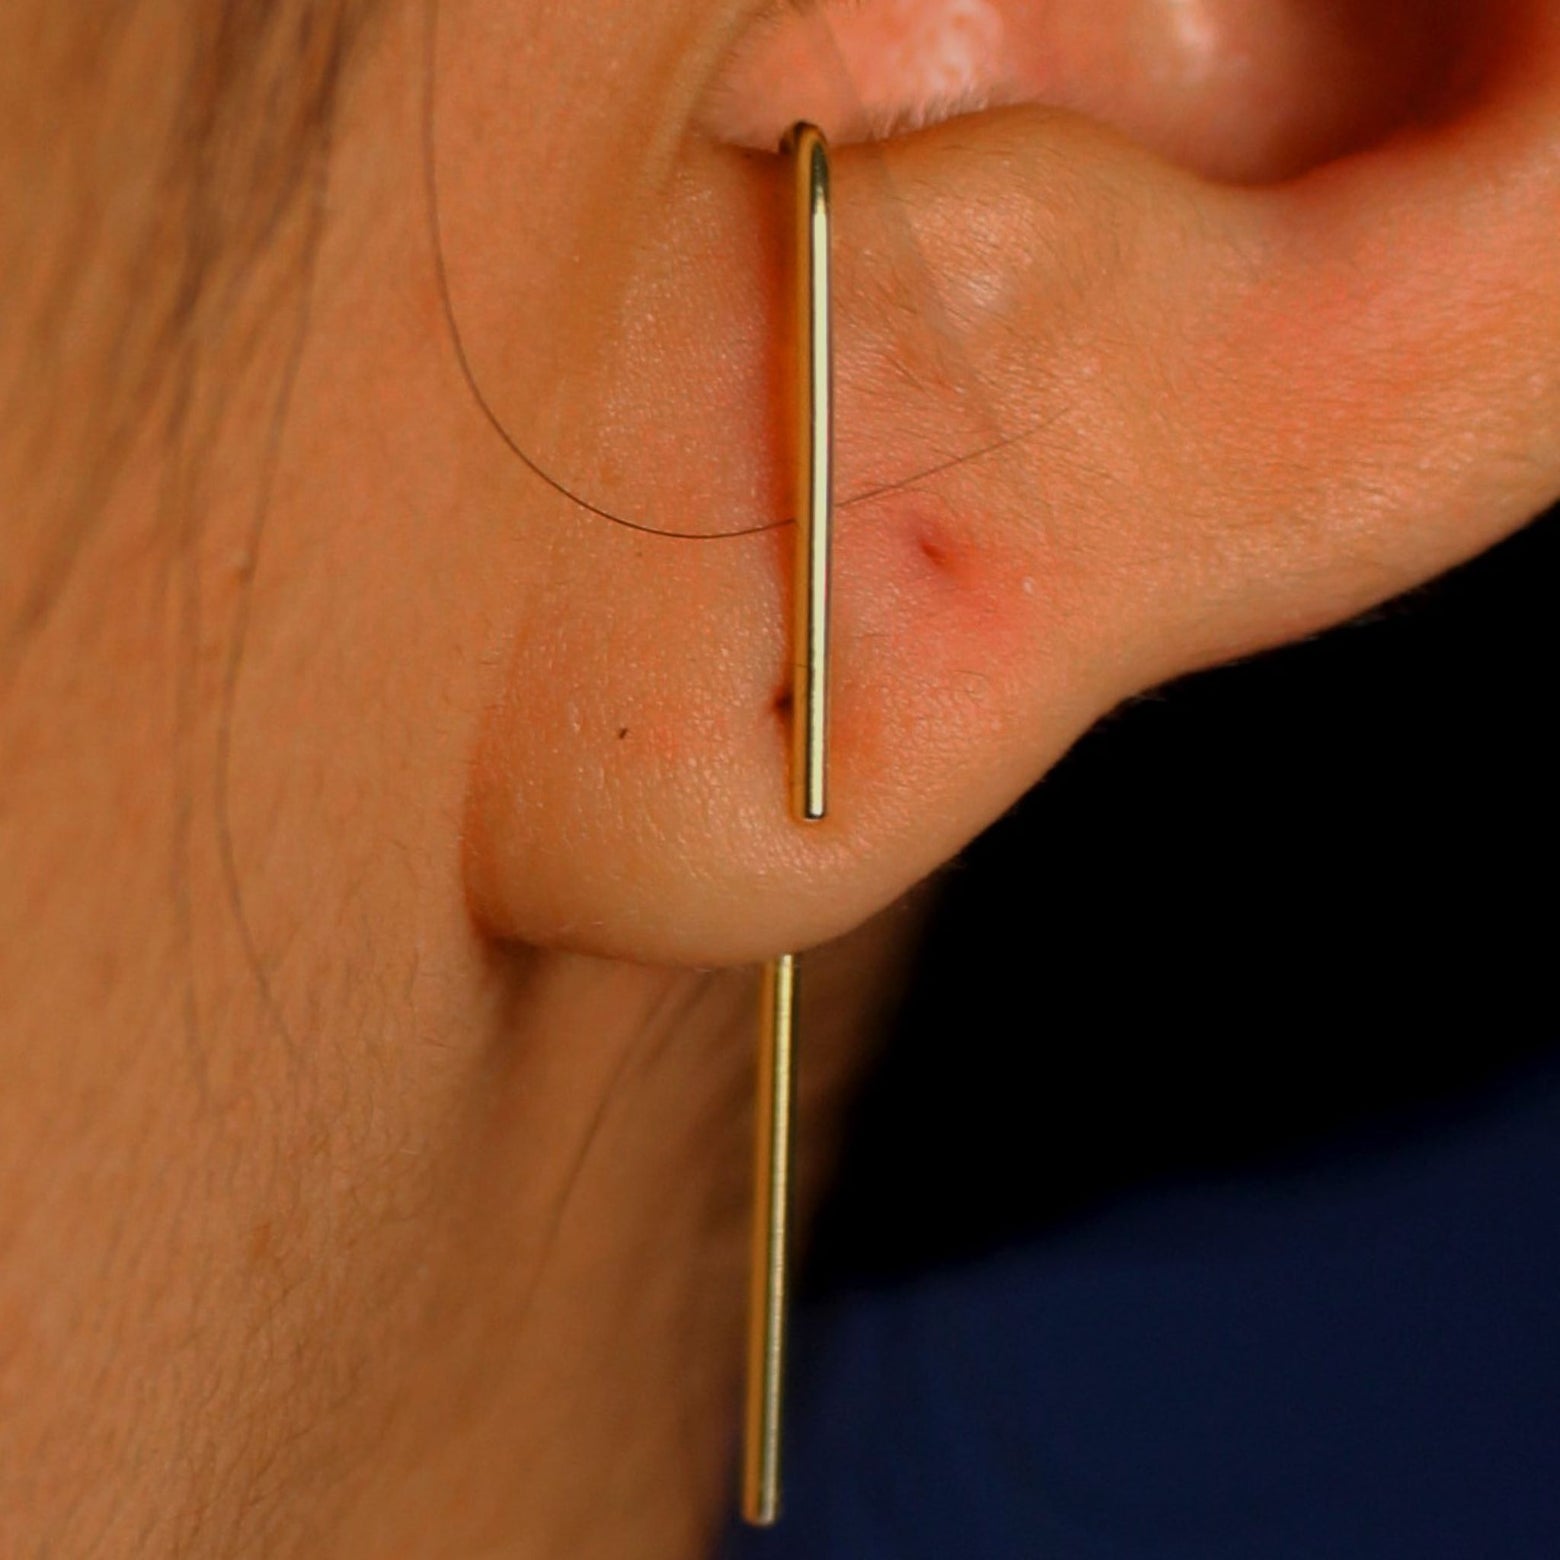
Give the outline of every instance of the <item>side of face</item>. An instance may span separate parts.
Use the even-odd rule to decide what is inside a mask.
[[[1023,35],[1025,97],[836,155],[839,469],[832,818],[803,831],[785,807],[789,515],[784,170],[777,155],[727,143],[734,89],[761,125],[790,111],[778,66],[740,87],[774,18],[737,0],[489,0],[480,7],[388,0],[358,42],[317,179],[212,318],[176,454],[142,429],[46,612],[8,652],[0,969],[0,1254],[0,1387],[24,1405],[26,1495],[0,1504],[123,1536],[189,1534],[233,1511],[230,1552],[271,1553],[351,1487],[509,1543],[522,1519],[514,1438],[554,1485],[584,1478],[535,1418],[542,1397],[604,1428],[622,1412],[609,1384],[581,1385],[612,1323],[671,1333],[684,1280],[633,1281],[657,1303],[589,1322],[581,1296],[631,1287],[606,1249],[642,1250],[648,1220],[705,1233],[712,1139],[736,1030],[678,1049],[681,974],[827,943],[896,901],[1034,783],[1078,733],[1123,698],[1188,670],[1322,628],[1447,567],[1520,524],[1560,492],[1560,291],[1551,261],[1560,23],[1543,3],[1325,8],[1245,3],[1003,9]],[[185,11],[147,0],[105,91],[103,225],[143,209],[131,154],[153,156]],[[55,434],[88,360],[40,408],[0,343],[11,406],[0,478],[19,536],[65,535],[83,452]],[[51,115],[29,80],[4,80],[11,128],[5,256],[76,221],[34,174]],[[860,96],[826,7],[797,43],[798,86],[850,111]],[[529,1298],[569,1170],[598,1129],[611,1137],[566,1230],[557,1289]],[[136,297],[133,267],[94,263],[108,319]],[[671,1060],[619,1074],[618,1038],[644,1030]],[[646,1116],[605,1107],[620,1075]],[[45,1408],[89,1404],[93,1435]]]

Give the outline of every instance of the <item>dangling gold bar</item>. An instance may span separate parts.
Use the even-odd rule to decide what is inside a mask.
[[[793,158],[795,209],[797,460],[796,570],[794,590],[791,802],[799,821],[817,821],[826,815],[830,575],[833,510],[833,355],[830,283],[831,201],[827,144],[817,127],[800,123],[787,134],[781,149]],[[755,1525],[772,1525],[779,1512],[785,1348],[789,1274],[787,1241],[792,1177],[797,978],[795,956],[785,954],[765,967],[761,1007],[742,1502],[743,1518]]]
[[[742,1507],[747,1522],[769,1526],[778,1516],[781,1446],[781,1421],[788,1280],[787,1241],[791,1181],[795,1064],[795,959],[789,954],[767,964],[763,977],[756,1127],[754,1214],[753,1218]]]

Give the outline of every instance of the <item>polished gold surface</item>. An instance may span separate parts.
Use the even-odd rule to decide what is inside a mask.
[[[821,132],[801,123],[789,132],[781,149],[793,159],[795,205],[795,370],[797,389],[797,507],[793,672],[791,801],[801,821],[821,820],[826,814],[830,563],[833,510],[833,353],[830,284],[831,213],[828,151]],[[796,962],[786,954],[765,968],[761,1012],[742,1503],[744,1519],[758,1526],[774,1523],[779,1510],[785,1334],[788,1297],[788,1215],[792,1169]]]
[[[835,522],[835,352],[828,277],[830,214],[827,143],[814,125],[796,125],[781,148],[791,156],[796,194],[796,361],[797,407],[796,614],[791,651],[791,807],[803,823],[821,819],[828,807],[828,585],[831,531]],[[796,958],[786,953],[765,967],[758,1039],[758,1129],[753,1164],[753,1243],[747,1333],[747,1401],[743,1440],[743,1517],[766,1528],[780,1514],[780,1438],[785,1370],[786,1288],[789,1281],[786,1229],[791,1201],[791,1122],[796,1066]]]
[[[795,605],[793,652],[793,808],[803,820],[821,819],[826,813],[830,564],[833,516],[833,361],[830,259],[832,218],[829,158],[825,139],[815,127],[801,123],[788,134],[786,145],[793,155],[795,204],[795,307],[797,422],[797,485]]]
[[[771,1525],[778,1516],[782,1425],[781,1415],[788,1282],[787,1243],[792,1157],[792,1129],[794,1109],[796,964],[792,955],[785,955],[766,966],[763,979],[756,1129],[754,1219],[753,1223],[742,1503],[743,1518],[756,1525]]]

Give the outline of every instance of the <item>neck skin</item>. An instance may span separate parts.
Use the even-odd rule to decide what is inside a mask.
[[[435,1283],[398,1414],[345,1519],[342,1554],[470,1552],[693,1556],[707,1552],[721,1513],[730,1509],[748,1252],[755,988],[752,976],[691,977],[563,958],[538,958],[515,996],[525,1015],[473,1094],[459,1185],[450,1187]],[[840,1100],[896,979],[913,918],[902,913],[809,960],[800,1208],[811,1208],[836,1141]]]
[[[750,973],[699,976],[548,954],[490,956],[483,1003],[441,1004],[431,976],[410,1005],[381,1002],[349,937],[339,1006],[283,1040],[242,962],[199,965],[200,1027],[187,1027],[180,930],[161,916],[116,920],[65,881],[80,864],[50,858],[51,909],[87,933],[69,950],[8,924],[3,1263],[6,1533],[109,1534],[129,1554],[132,1523],[162,1552],[351,1557],[468,1554],[673,1557],[703,1554],[730,1499],[745,1295],[755,983]],[[841,1098],[890,996],[913,921],[900,913],[808,962],[800,1206],[811,1206],[835,1142]],[[18,968],[48,956],[62,977],[16,1001]],[[93,973],[118,959],[127,969],[105,994]],[[191,896],[214,905],[221,885],[195,875]],[[119,888],[135,884],[132,862],[104,864]],[[274,996],[291,1009],[299,989],[283,980]]]

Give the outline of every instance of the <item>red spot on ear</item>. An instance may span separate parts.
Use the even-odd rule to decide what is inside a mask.
[[[917,545],[923,557],[939,572],[950,573],[954,572],[954,557],[952,549],[939,535],[923,529],[917,536]]]

